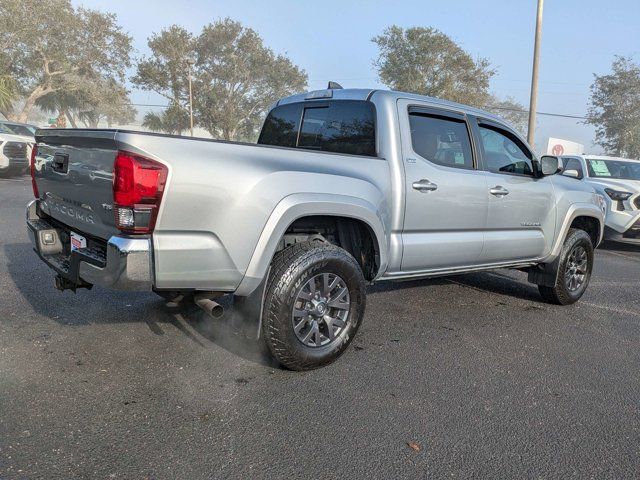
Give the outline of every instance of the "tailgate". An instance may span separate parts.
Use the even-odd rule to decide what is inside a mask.
[[[100,238],[107,239],[118,232],[115,223],[113,208],[113,166],[117,152],[116,131],[56,129],[50,130],[39,130],[36,135],[38,149],[35,161],[34,176],[41,200],[40,210],[76,231]]]

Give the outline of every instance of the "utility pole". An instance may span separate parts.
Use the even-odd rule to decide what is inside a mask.
[[[542,30],[543,8],[544,0],[538,0],[534,47],[532,75],[528,125],[528,134],[527,139],[529,144],[534,148],[536,115],[537,105],[538,83],[538,72],[540,49],[540,43]]]
[[[194,57],[187,57],[188,71],[189,95],[189,103],[190,125],[190,134],[192,138],[194,134],[193,109],[192,83],[192,68],[196,61]]]

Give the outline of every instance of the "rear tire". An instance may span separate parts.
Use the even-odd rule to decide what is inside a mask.
[[[558,266],[555,285],[551,287],[542,285],[538,286],[540,294],[547,303],[559,305],[569,305],[578,301],[586,290],[592,273],[594,254],[594,248],[590,237],[584,230],[570,229],[563,245]]]
[[[363,318],[366,302],[366,285],[360,266],[348,252],[334,245],[320,242],[306,242],[297,244],[277,253],[273,259],[270,274],[267,282],[262,321],[262,335],[271,355],[284,366],[293,370],[310,370],[329,364],[345,352],[359,328]]]

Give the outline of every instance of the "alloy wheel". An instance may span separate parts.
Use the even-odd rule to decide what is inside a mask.
[[[298,293],[293,307],[292,316],[293,329],[296,336],[302,343],[309,347],[319,347],[327,345],[341,336],[346,329],[350,307],[350,297],[346,283],[340,276],[330,273],[321,273],[309,279],[303,286]]]

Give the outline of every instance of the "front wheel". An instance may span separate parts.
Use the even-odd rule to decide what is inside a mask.
[[[334,361],[345,351],[355,335],[362,321],[366,301],[365,282],[359,265],[348,252],[331,244],[316,242],[308,242],[295,245],[275,254],[266,288],[262,325],[262,335],[271,353],[282,365],[293,370],[308,370],[323,366]]]
[[[571,229],[566,237],[560,256],[554,287],[539,285],[539,290],[543,298],[549,303],[560,305],[567,305],[572,304],[579,300],[586,290],[592,273],[594,254],[594,248],[590,237],[585,231],[577,229]]]

